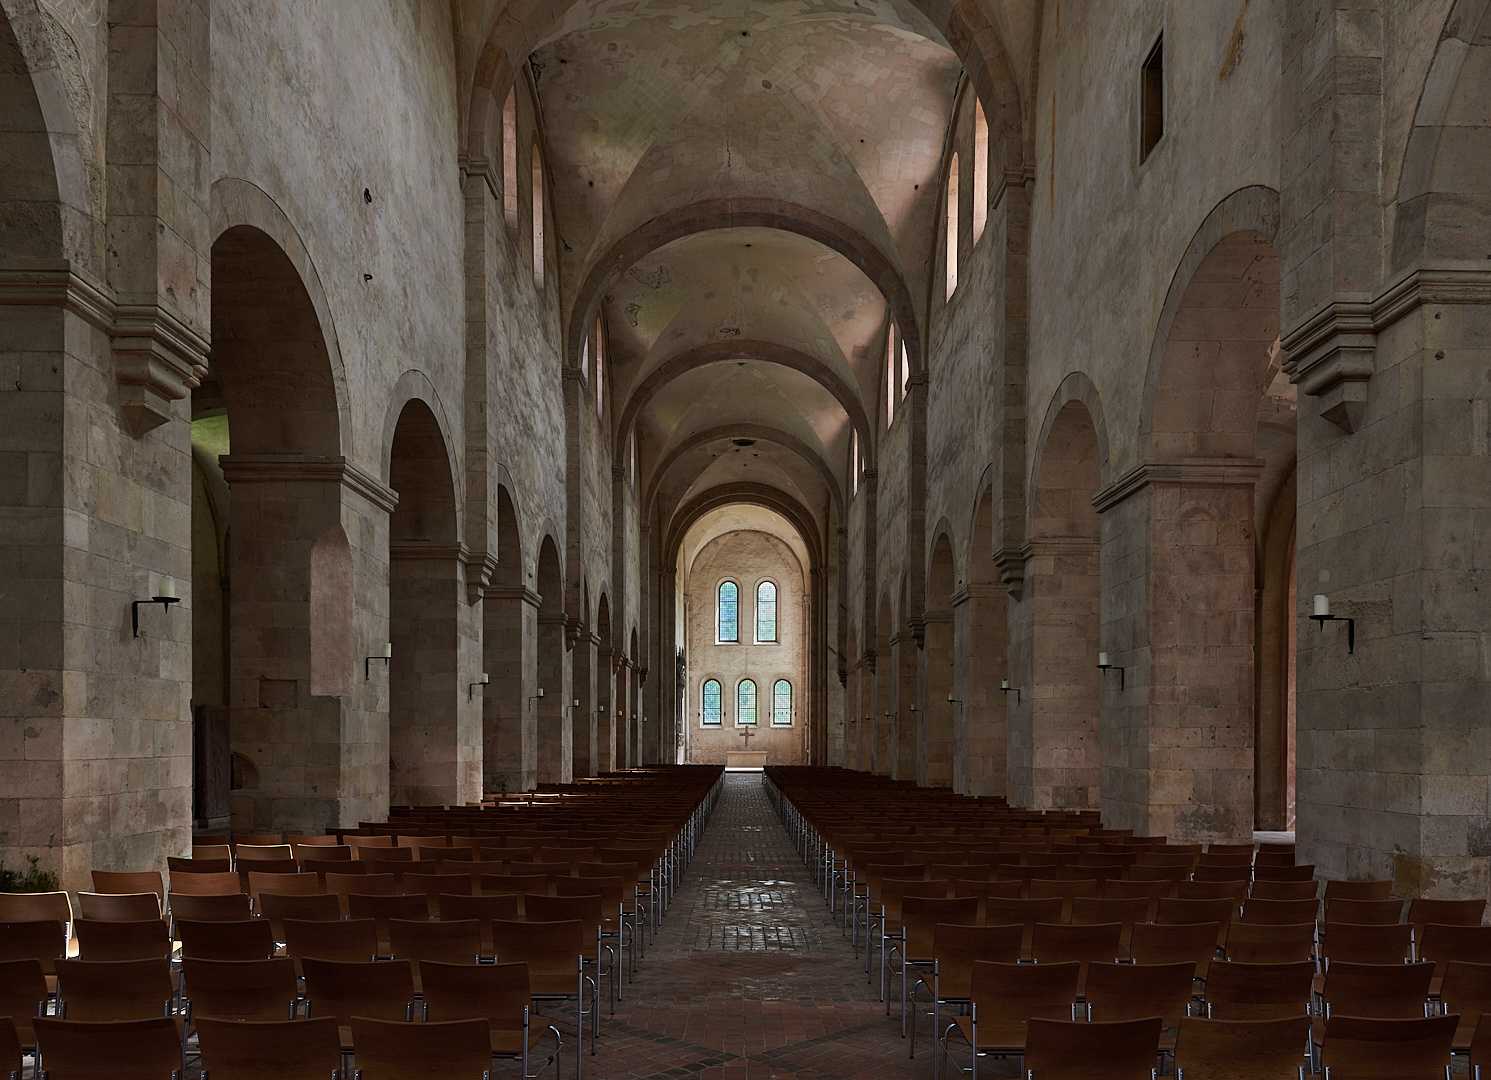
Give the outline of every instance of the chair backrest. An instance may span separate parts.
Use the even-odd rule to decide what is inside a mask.
[[[1080,925],[1053,923],[1039,923],[1034,927],[1031,943],[1031,956],[1038,963],[1053,963],[1076,961],[1081,963],[1114,961],[1123,953],[1121,943],[1122,925],[1117,923]]]
[[[419,920],[391,919],[388,924],[392,954],[399,959],[414,961],[430,961],[453,964],[479,962],[481,950],[481,923],[477,920],[432,921],[426,918]]]
[[[195,896],[245,894],[241,877],[235,871],[224,873],[196,873],[173,876],[171,884],[172,895],[197,895]]]
[[[1444,1011],[1460,1013],[1462,1017],[1473,1021],[1483,1014],[1491,1011],[1491,964],[1452,961],[1447,964],[1441,983],[1439,995]]]
[[[481,895],[474,896],[462,894],[442,894],[439,898],[438,918],[455,920],[478,919],[489,932],[492,920],[516,921],[520,915],[519,896],[511,894]]]
[[[341,1046],[337,1021],[332,1017],[313,1017],[308,1019],[272,1021],[232,1021],[202,1018],[196,1021],[203,1070],[214,1080],[260,1080],[271,1076],[279,1080],[325,1080],[329,1076],[337,1076],[342,1066]]]
[[[1289,963],[1314,959],[1316,926],[1312,921],[1293,925],[1281,924],[1238,922],[1229,927],[1226,945],[1227,959],[1247,963]]]
[[[1060,920],[1062,913],[1062,899],[1055,897],[1032,899],[1006,899],[990,897],[985,901],[985,923],[989,925],[1003,925],[1018,923],[1027,928],[1027,932],[1031,932],[1037,923],[1053,923]]]
[[[1335,899],[1374,900],[1386,900],[1391,897],[1392,880],[1352,881],[1330,879],[1325,882],[1324,901],[1327,907]]]
[[[1196,965],[1189,961],[1177,963],[1152,963],[1141,961],[1137,963],[1093,963],[1088,966],[1083,995],[1093,1021],[1134,1020],[1158,1015],[1163,1018],[1163,1027],[1175,1028],[1186,1014],[1193,995],[1193,983],[1198,974]]]
[[[1487,901],[1483,898],[1464,900],[1440,900],[1417,898],[1411,901],[1406,921],[1414,925],[1416,936],[1421,938],[1425,927],[1430,924],[1470,926],[1480,926],[1484,917]]]
[[[10,1016],[14,1020],[19,1039],[26,1048],[34,1045],[35,1038],[31,1020],[39,1015],[44,1015],[46,1001],[49,995],[45,975],[40,962],[33,958],[0,962],[0,1016]],[[0,1076],[4,1067],[0,1066]]]
[[[1491,963],[1491,926],[1466,926],[1431,923],[1425,926],[1418,942],[1417,953],[1419,959],[1434,961],[1438,966],[1437,974],[1442,975],[1446,964],[1453,960],[1462,960],[1480,963]]]
[[[1174,892],[1175,884],[1167,878],[1152,880],[1110,879],[1104,883],[1103,893],[1104,898],[1119,899],[1142,897],[1152,900],[1151,911],[1160,899],[1169,896]]]
[[[1264,900],[1318,900],[1319,884],[1314,879],[1302,881],[1287,881],[1254,879],[1249,893],[1252,898]]]
[[[1231,901],[1235,909],[1240,908],[1248,896],[1249,880],[1220,877],[1209,879],[1197,877],[1192,880],[1177,882],[1176,893],[1178,899],[1207,899],[1226,898]]]
[[[1334,923],[1329,925],[1320,943],[1319,952],[1327,964],[1343,961],[1360,964],[1389,964],[1403,962],[1412,958],[1412,924],[1368,925],[1357,925],[1346,923]]]
[[[79,918],[83,920],[99,921],[132,922],[159,919],[162,915],[161,898],[152,892],[138,893],[99,893],[80,891],[78,895]]]
[[[1457,1013],[1442,1016],[1393,1019],[1371,1019],[1346,1015],[1334,1015],[1326,1019],[1320,1057],[1326,1077],[1337,1076],[1345,1078],[1390,1078],[1394,1080],[1443,1080],[1446,1068],[1451,1064],[1451,1049],[1460,1018]]]
[[[304,963],[308,958],[346,963],[371,962],[377,953],[377,935],[373,919],[355,919],[343,921],[318,921],[285,919],[283,924],[287,952],[293,958]]]
[[[45,1074],[51,1080],[171,1080],[182,1067],[180,1036],[173,1020],[165,1017],[141,1018],[126,1022],[107,1022],[49,1018],[34,1020],[39,1048],[45,1060]]]
[[[224,873],[232,871],[232,861],[227,848],[223,848],[224,855],[220,858],[196,856],[189,858],[171,856],[167,858],[167,870],[169,876],[187,875],[207,873]]]
[[[68,892],[63,891],[40,893],[0,893],[0,922],[15,923],[46,921],[57,921],[65,927],[70,925],[74,918],[74,913]]]
[[[240,843],[235,846],[235,856],[238,863],[257,862],[273,862],[278,863],[295,860],[292,846],[283,843],[261,844],[250,844]]]
[[[318,876],[310,873],[263,873],[251,871],[247,873],[249,895],[257,906],[264,894],[271,894],[297,896],[317,895],[325,891]]]
[[[1072,902],[1070,920],[1075,925],[1117,922],[1127,928],[1148,919],[1151,900],[1146,897],[1114,898],[1097,897],[1075,897]]]
[[[1433,963],[1400,964],[1365,964],[1336,961],[1327,969],[1321,994],[1328,1015],[1376,1018],[1401,1018],[1422,1017],[1434,971]]]
[[[1137,923],[1131,928],[1130,953],[1135,963],[1147,965],[1167,965],[1186,962],[1195,964],[1194,978],[1205,979],[1214,956],[1221,924],[1210,923],[1164,925],[1148,923]]]
[[[173,993],[168,959],[162,957],[158,959],[118,961],[89,961],[77,959],[60,959],[56,961],[58,997],[65,1003],[64,1017],[76,1020],[104,1021],[148,1019],[166,1015]]]
[[[1031,1018],[1027,1030],[1024,1064],[1029,1080],[1084,1080],[1096,1076],[1109,1080],[1150,1080],[1154,1068],[1162,1025],[1161,1018],[1156,1016],[1115,1022],[1078,1022]]]
[[[525,895],[523,899],[525,918],[542,922],[556,922],[576,920],[583,922],[588,943],[593,942],[604,921],[604,912],[599,894],[562,896],[530,893]]]
[[[337,896],[341,903],[343,913],[347,914],[350,910],[348,899],[350,894],[373,895],[396,895],[399,891],[397,882],[393,874],[343,874],[327,872],[325,876],[325,890],[327,894]]]
[[[586,938],[584,924],[578,920],[554,921],[517,921],[493,920],[491,932],[497,960],[501,963],[525,962],[536,988],[540,983],[573,984],[578,977],[580,959],[585,950]]]
[[[1476,1021],[1475,1031],[1470,1044],[1468,1064],[1472,1080],[1491,1080],[1491,1014],[1483,1013]]]
[[[81,958],[88,961],[108,961],[143,960],[171,956],[172,942],[167,923],[161,918],[127,922],[78,920],[74,924]]]
[[[1069,1019],[1077,996],[1081,965],[1077,962],[1028,964],[974,961],[969,997],[977,1005],[981,1023],[1000,1021],[1022,1022],[1033,1017]]]
[[[1015,900],[1020,898],[1022,890],[1022,882],[1015,880],[1001,880],[958,878],[954,881],[953,895],[959,897],[972,897],[986,900],[992,898]]]
[[[54,920],[26,921],[0,923],[0,961],[33,959],[40,963],[45,973],[53,975],[55,960],[68,954],[67,924]]]
[[[1279,1019],[1306,1014],[1310,1001],[1315,964],[1307,960],[1290,963],[1215,962],[1209,969],[1205,995],[1209,1016],[1216,1019],[1241,1020]]]
[[[486,1019],[455,1020],[412,1024],[355,1017],[350,1021],[359,1080],[422,1080],[434,1076],[456,1080],[486,1080],[492,1063],[491,1033]]]
[[[1228,925],[1237,918],[1238,911],[1236,902],[1229,897],[1206,899],[1184,899],[1167,897],[1158,900],[1155,922],[1164,925],[1194,924],[1212,922]]]
[[[242,893],[198,895],[173,893],[168,894],[171,918],[176,921],[185,920],[200,922],[227,921],[239,921],[251,918],[252,914],[249,897]]]
[[[1313,881],[1315,872],[1315,864],[1293,865],[1291,855],[1291,862],[1276,864],[1269,860],[1262,859],[1261,853],[1254,865],[1254,882],[1262,880],[1293,881]]]
[[[164,902],[165,891],[159,871],[131,872],[117,872],[93,870],[91,876],[95,891],[101,893],[130,893],[153,892]]]
[[[401,1021],[410,1019],[414,997],[413,973],[409,963],[398,961],[348,962],[307,957],[302,963],[309,1016],[335,1016],[344,1027],[355,1016]]]
[[[393,837],[386,835],[369,836],[343,835],[343,843],[352,849],[354,859],[362,859],[367,853],[386,853],[393,848]]]
[[[1242,922],[1284,925],[1294,925],[1305,922],[1315,922],[1318,909],[1318,902],[1312,899],[1294,900],[1270,900],[1250,898],[1244,906],[1241,918]]]
[[[1400,900],[1361,900],[1338,898],[1325,904],[1323,922],[1328,926],[1334,923],[1345,923],[1359,925],[1392,925],[1402,921],[1403,905]]]
[[[233,833],[229,839],[235,850],[242,846],[257,847],[284,845],[284,837],[282,833],[266,834],[245,834]]]
[[[943,998],[966,998],[969,993],[974,963],[979,961],[1015,964],[1020,958],[1023,941],[1023,928],[1019,925],[995,926],[937,923],[933,931],[932,955],[936,963],[938,991]]]
[[[1302,1049],[1310,1032],[1311,1019],[1303,1013],[1294,1017],[1269,1020],[1223,1020],[1187,1017],[1180,1023],[1175,1050],[1175,1066],[1186,1076],[1201,1080],[1220,1078],[1227,1080],[1297,1080],[1302,1062]]]
[[[423,894],[427,898],[428,917],[434,917],[438,910],[438,897],[443,893],[457,894],[464,892],[473,892],[471,874],[433,873],[406,873],[401,881],[406,892]]]
[[[485,1018],[495,1030],[517,1030],[522,1028],[525,1008],[530,1004],[531,992],[527,965],[522,963],[487,965],[455,964],[421,961],[418,965],[427,1021]]]
[[[247,918],[236,922],[176,920],[175,935],[180,940],[182,957],[222,961],[253,961],[267,959],[275,953],[275,937],[270,922],[264,919]]]
[[[287,894],[265,893],[259,897],[259,914],[270,923],[277,938],[284,940],[284,922],[289,919],[301,921],[328,922],[340,920],[342,913],[340,904],[337,897],[326,894],[300,896]]]
[[[293,962],[287,958],[263,958],[242,961],[209,959],[188,956],[183,959],[183,977],[194,1021],[206,1017],[228,1020],[285,1020],[294,1018],[298,987]]]

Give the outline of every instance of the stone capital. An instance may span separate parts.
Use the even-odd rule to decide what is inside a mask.
[[[993,560],[1001,578],[1001,582],[1009,595],[1017,601],[1022,599],[1025,579],[1024,565],[1028,557],[1028,551],[1026,547],[1020,548],[1003,548],[995,554]]]
[[[489,585],[482,588],[482,595],[484,600],[493,601],[516,601],[526,604],[536,610],[541,606],[541,597],[535,591],[525,586],[493,586]]]
[[[1366,408],[1368,384],[1375,369],[1376,332],[1373,323],[1371,303],[1364,297],[1334,299],[1318,309],[1281,339],[1284,354],[1283,371],[1305,393],[1320,399],[1322,416],[1350,435],[1360,426]]]
[[[1109,510],[1153,484],[1181,484],[1199,486],[1252,486],[1261,474],[1265,465],[1262,460],[1235,458],[1182,458],[1143,462],[1091,496],[1091,503],[1100,514]]]
[[[316,456],[293,454],[230,454],[220,457],[220,463],[225,479],[231,484],[276,483],[336,483],[359,495],[386,512],[391,513],[398,503],[398,494],[370,473],[344,457]]]
[[[974,599],[997,598],[1008,590],[1002,583],[982,583],[976,582],[964,585],[951,594],[950,599],[952,607],[957,607],[967,603]],[[928,621],[935,621],[934,616],[929,616]]]

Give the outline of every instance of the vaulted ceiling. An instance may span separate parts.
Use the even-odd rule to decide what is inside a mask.
[[[595,313],[606,322],[617,449],[635,432],[644,494],[668,514],[730,484],[763,485],[809,511],[825,538],[830,516],[843,510],[852,432],[873,455],[888,322],[898,322],[914,346],[922,331],[938,229],[939,173],[967,54],[978,51],[977,71],[1015,111],[1028,63],[1006,57],[996,38],[1032,36],[1031,0],[487,0],[469,5],[466,24],[507,49],[523,49],[538,98],[551,169],[561,302],[569,339],[581,339]]]

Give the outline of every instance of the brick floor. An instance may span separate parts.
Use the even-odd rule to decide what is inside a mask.
[[[724,792],[665,921],[614,1017],[603,1016],[596,1057],[586,1056],[584,1071],[598,1080],[630,1080],[649,1077],[700,1077],[706,1080],[832,1080],[932,1077],[931,1044],[918,1040],[917,1060],[908,1060],[907,1042],[900,1037],[899,1002],[890,1017],[827,907],[764,794],[759,773],[729,773]]]

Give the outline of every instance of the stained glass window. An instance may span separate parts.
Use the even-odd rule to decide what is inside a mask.
[[[767,581],[759,584],[757,592],[756,629],[756,640],[762,642],[775,642],[777,638],[776,616],[777,598],[777,589],[774,583]]]
[[[704,682],[702,689],[702,721],[704,725],[715,726],[722,725],[722,686],[719,681],[711,679]]]
[[[739,685],[738,690],[737,713],[737,726],[755,725],[757,721],[756,715],[757,705],[757,686],[753,680],[745,679]]]
[[[787,680],[783,679],[776,682],[773,689],[773,704],[772,725],[777,726],[790,726],[792,722],[792,686]]]
[[[718,640],[722,642],[739,642],[738,626],[738,587],[734,582],[726,581],[719,586],[718,595]]]

